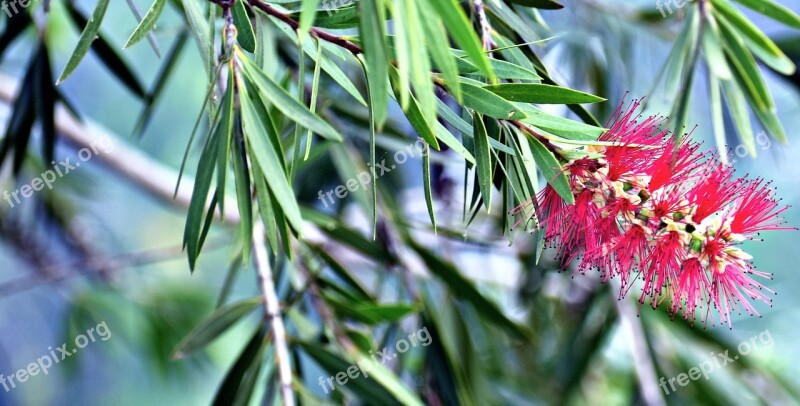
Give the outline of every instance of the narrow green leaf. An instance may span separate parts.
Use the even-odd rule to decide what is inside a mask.
[[[243,144],[243,140],[238,137],[234,141],[231,149],[232,155],[232,162],[234,169],[234,177],[238,208],[241,220],[239,225],[240,235],[242,243],[242,256],[243,264],[246,268],[249,262],[251,248],[252,246],[253,222],[250,172],[249,172],[245,146]]]
[[[318,48],[317,49],[317,54],[319,57],[317,61],[315,61],[315,65],[313,73],[310,107],[310,112],[315,113],[319,95],[319,90],[321,67],[321,58],[323,58],[322,51],[322,44],[321,40],[317,39]],[[309,130],[308,129],[305,146],[304,161],[308,160],[311,148],[312,142],[313,131]]]
[[[264,349],[269,340],[263,327],[259,325],[253,335],[232,366],[226,375],[215,396],[212,406],[237,406],[249,404],[249,396],[252,392],[252,387],[258,379],[258,375],[263,361],[263,355]],[[243,399],[243,397],[248,397],[248,399]]]
[[[540,172],[542,173],[546,180],[565,201],[570,204],[574,204],[574,197],[569,182],[563,169],[553,153],[545,147],[545,145],[535,137],[529,135],[528,139],[534,159]]]
[[[398,400],[394,394],[389,391],[381,381],[377,386],[373,380],[365,378],[360,374],[355,378],[348,381],[347,387],[364,401],[367,401],[374,404],[387,405],[398,405]],[[328,373],[334,375],[342,371],[346,371],[354,362],[347,359],[326,349],[315,343],[309,343],[298,341],[296,344],[318,364],[323,369]],[[365,372],[370,378],[377,379],[372,373],[373,369],[371,364],[362,361],[357,365],[360,365],[360,371]],[[400,383],[400,391],[408,391]],[[417,403],[411,402],[410,404],[421,404],[421,402]]]
[[[709,83],[710,107],[712,119],[712,125],[715,141],[719,154],[720,159],[724,164],[728,164],[728,153],[726,149],[726,142],[724,120],[722,104],[721,87],[719,79],[712,72],[709,76]]]
[[[677,91],[683,71],[687,67],[686,60],[696,38],[700,27],[700,19],[697,12],[693,9],[691,9],[682,29],[678,36],[668,57],[667,62],[664,67],[664,72],[665,78],[664,85],[666,94],[670,95],[674,95]]]
[[[718,25],[712,13],[706,17],[706,25],[703,34],[703,49],[709,69],[720,79],[725,80],[731,79],[732,75],[727,62],[723,51],[724,47]]]
[[[211,50],[213,50],[212,31],[201,8],[201,4],[207,3],[199,0],[181,0],[183,7],[185,16],[196,42],[204,67],[209,78],[209,83],[215,79],[213,76],[215,63],[211,57]],[[210,4],[215,7],[217,5]]]
[[[395,84],[395,92],[398,96],[397,99],[402,109],[406,110],[408,108],[409,100],[412,95],[411,80],[412,65],[416,62],[416,60],[413,50],[416,45],[412,41],[410,32],[411,19],[417,19],[416,15],[409,15],[408,4],[415,0],[399,0],[390,3],[392,12],[395,30],[395,34],[393,37],[397,71],[398,71],[398,79]]]
[[[471,62],[481,70],[492,82],[496,81],[496,77],[488,58],[483,49],[482,44],[465,13],[458,2],[454,0],[429,0],[428,3],[438,15],[446,28],[460,48],[464,50],[471,60]]]
[[[378,211],[377,204],[377,197],[378,191],[377,187],[378,179],[376,172],[376,162],[377,158],[376,149],[376,133],[378,125],[376,118],[377,115],[376,106],[372,100],[373,94],[371,90],[369,95],[370,101],[369,123],[370,139],[370,176],[372,180],[372,197],[371,201],[372,205],[372,220],[373,240],[377,238]],[[377,96],[383,99],[385,98],[385,94]],[[365,71],[369,68],[364,64],[364,69]],[[368,75],[367,79],[369,87],[369,84],[370,77]]]
[[[422,23],[426,39],[430,44],[428,50],[435,65],[442,73],[446,85],[457,102],[462,103],[462,97],[459,79],[459,73],[456,58],[450,51],[449,42],[445,28],[439,20],[422,16],[420,19]]]
[[[51,63],[47,47],[43,41],[39,46],[36,62],[35,95],[35,107],[41,123],[42,143],[42,154],[44,162],[50,162],[54,160],[54,153],[57,135],[55,120],[56,91],[54,86],[51,68]]]
[[[408,103],[404,110],[405,115],[415,130],[427,143],[431,145],[437,150],[440,148],[433,131],[432,125],[436,126],[436,121],[431,122],[425,119],[424,115],[417,102],[415,97],[411,95]],[[400,100],[402,89],[399,84],[399,71],[393,67],[390,71],[395,99]]]
[[[261,303],[261,297],[248,299],[224,306],[218,309],[208,318],[195,327],[177,346],[172,355],[172,359],[181,359],[195,352],[204,348],[220,336],[236,323],[258,307]]]
[[[726,52],[733,67],[736,74],[736,79],[753,99],[758,109],[770,109],[774,107],[774,103],[768,89],[765,81],[752,55],[746,48],[744,43],[736,33],[730,22],[723,16],[716,14],[717,20],[719,24],[724,41]]]
[[[746,107],[746,102],[745,97],[738,83],[734,81],[721,81],[725,94],[725,98],[734,124],[739,137],[747,148],[749,152],[755,156],[756,152],[753,130],[751,124],[749,113]]]
[[[527,116],[522,122],[530,124],[564,138],[581,141],[594,141],[605,131],[604,129],[561,117],[548,114],[533,106],[519,104],[517,105]]]
[[[456,139],[441,123],[436,122],[434,125],[434,131],[436,138],[440,140],[452,150],[460,155],[468,162],[474,164],[475,160],[474,156],[465,148],[463,144]]]
[[[318,41],[316,44],[308,38],[303,43],[303,48],[307,55],[317,63],[322,63],[321,69],[325,72],[336,82],[362,105],[367,106],[366,102],[356,86],[342,70],[337,64],[338,63],[331,60],[325,54],[332,54],[337,55],[338,50],[335,45],[328,44],[324,41]],[[275,24],[274,26],[288,38],[294,41],[295,37],[294,31],[285,24]],[[320,43],[325,52],[321,53],[317,50]],[[262,45],[265,42],[261,41]]]
[[[353,28],[357,27],[359,23],[358,16],[360,15],[360,11],[358,8],[358,3],[351,3],[337,8],[326,9],[324,13],[318,13],[313,25],[320,28],[339,29]],[[293,19],[297,20],[299,16],[298,12],[292,14]]]
[[[178,173],[178,177],[175,188],[173,197],[177,195],[179,189],[190,151],[197,133],[197,131],[204,116],[205,111],[211,100],[213,93],[215,90],[216,83],[222,68],[224,65],[220,64],[215,73],[214,78],[208,87],[206,95],[204,99],[203,104],[196,118],[186,147],[184,153]],[[210,135],[218,122],[217,118],[210,114],[211,118],[208,132]]]
[[[513,63],[496,59],[489,59],[495,76],[500,79],[513,79],[529,81],[539,81],[541,78],[537,73],[531,70]],[[485,78],[489,77],[472,63],[460,57],[466,55],[455,50],[451,50],[454,54],[459,57],[455,59],[458,70],[461,75],[473,75]]]
[[[88,51],[92,43],[98,35],[100,27],[110,0],[98,0],[97,4],[91,17],[80,35],[78,43],[55,85],[57,85],[63,82],[75,69]]]
[[[334,240],[352,248],[367,257],[371,258],[380,263],[393,263],[397,261],[393,254],[380,245],[376,244],[357,231],[347,227],[342,224],[338,220],[317,211],[311,210],[303,210],[303,217],[316,225]]]
[[[299,103],[305,106],[306,92],[306,71],[305,52],[298,52],[297,87],[297,99]],[[295,168],[299,165],[299,161],[301,146],[301,135],[304,129],[300,125],[295,125],[293,141],[292,140],[293,148],[293,157],[290,165],[288,169],[288,176],[290,183],[293,183],[295,178]]]
[[[375,325],[388,322],[393,323],[397,323],[409,314],[415,310],[414,306],[405,303],[389,304],[351,303],[346,303],[327,295],[326,302],[332,306],[339,314],[365,324],[371,325]]]
[[[778,118],[776,111],[773,109],[767,110],[759,109],[755,109],[754,112],[764,127],[775,139],[784,144],[787,144],[787,138],[783,127]]]
[[[268,188],[264,174],[261,171],[259,165],[251,165],[254,181],[254,185],[259,213],[263,224],[264,224],[267,241],[271,248],[274,255],[278,255],[279,250],[281,246],[279,240],[279,230],[276,223],[284,221],[282,214],[276,213],[274,203]]]
[[[517,138],[516,146],[518,146],[520,153],[518,158],[522,165],[526,173],[526,179],[529,183],[529,189],[534,192],[539,190],[539,183],[538,179],[535,159],[532,152],[528,138],[522,131],[514,131]],[[533,199],[534,203],[537,200]]]
[[[481,114],[476,114],[473,114],[473,121],[476,164],[476,169],[478,180],[480,187],[480,191],[488,213],[490,212],[492,199],[492,172],[493,164],[491,160],[491,154],[489,148],[489,137]]]
[[[404,4],[406,5],[408,15],[411,17],[409,21],[409,42],[412,46],[411,51],[413,64],[411,67],[411,80],[413,89],[423,115],[428,123],[435,122],[437,118],[436,111],[436,96],[434,92],[434,85],[432,81],[432,77],[430,61],[426,36],[421,23],[421,19],[430,18],[421,14],[416,0],[406,0]]]
[[[713,14],[720,15],[724,15],[729,23],[742,35],[749,48],[765,63],[777,71],[789,76],[794,73],[796,68],[794,64],[780,49],[771,39],[762,32],[745,16],[735,8],[728,1],[714,0],[714,10],[719,12]]]
[[[167,0],[155,0],[153,4],[136,28],[132,34],[131,34],[123,48],[127,48],[135,44],[148,35],[155,25],[163,10]]]
[[[302,219],[295,195],[286,177],[285,165],[280,164],[284,161],[281,154],[280,156],[268,138],[270,137],[262,122],[263,118],[258,113],[254,102],[250,100],[250,91],[258,91],[238,81],[240,94],[240,105],[245,138],[247,139],[248,155],[254,158],[264,174],[271,190],[295,232],[300,233],[302,229]],[[289,97],[292,102],[297,103],[293,98]]]
[[[310,29],[314,24],[320,2],[320,0],[301,0],[301,11],[297,33],[300,43],[304,40]]]
[[[300,103],[264,73],[252,62],[246,56],[239,59],[244,61],[244,72],[254,83],[260,95],[271,102],[274,106],[288,117],[304,127],[311,130],[324,137],[337,141],[343,141],[342,136],[324,120],[311,111],[305,106]]]
[[[503,329],[513,337],[522,340],[527,340],[530,335],[529,331],[508,318],[496,304],[485,297],[477,288],[474,283],[462,275],[454,265],[441,259],[428,249],[423,247],[412,241],[408,241],[409,245],[421,258],[429,271],[445,283],[453,295],[471,304],[479,315],[486,321]]]
[[[233,75],[229,75],[226,91],[223,101],[217,114],[220,120],[217,137],[218,144],[217,149],[218,156],[217,171],[217,200],[219,205],[220,213],[224,213],[225,190],[226,180],[228,169],[228,159],[231,153],[231,149],[234,117],[234,97],[235,93]]]
[[[435,213],[433,202],[431,174],[430,152],[430,146],[426,143],[424,143],[423,160],[422,164],[423,166],[423,185],[427,208],[431,221],[432,226],[435,234],[437,233],[437,229]]]
[[[462,82],[462,89],[464,97],[464,105],[478,112],[488,116],[503,119],[522,119],[526,117],[526,114],[520,111],[515,105],[492,92],[480,87]]]
[[[122,58],[114,47],[107,42],[103,35],[98,32],[93,41],[91,41],[90,48],[108,70],[139,98],[144,99],[146,95],[142,85],[126,62]],[[68,14],[75,25],[79,28],[89,26],[89,21],[72,5],[68,3],[67,8]]]
[[[605,101],[606,99],[583,92],[558,86],[539,84],[515,84],[502,84],[485,86],[484,88],[496,94],[509,101],[543,104],[566,104],[595,103]]]
[[[326,252],[324,247],[316,245],[310,245],[310,247],[330,268],[332,272],[342,280],[346,285],[350,286],[363,301],[372,301],[371,296],[367,290],[350,271],[342,265],[327,252]]]
[[[184,234],[183,244],[186,248],[189,259],[190,267],[193,270],[202,245],[202,237],[204,226],[209,221],[204,221],[204,212],[213,177],[217,154],[217,143],[214,135],[207,142],[199,161],[197,172],[193,189],[192,197],[188,211]],[[213,217],[213,211],[206,214],[209,218]]]
[[[256,35],[251,21],[245,6],[244,0],[238,0],[234,2],[233,13],[234,23],[237,29],[237,40],[241,47],[251,53],[255,53],[257,48]]]
[[[159,46],[158,42],[152,30],[149,31],[146,36],[151,47],[158,58],[161,58],[161,50]],[[132,0],[126,0],[126,2],[134,16],[136,19],[138,25],[143,21],[143,16],[136,3]]]
[[[365,366],[365,370],[369,371],[371,377],[391,394],[395,398],[395,402],[389,403],[392,404],[398,401],[401,405],[408,406],[423,406],[424,404],[419,398],[417,394],[408,388],[405,382],[391,370],[381,362],[362,354],[355,362],[359,365]],[[372,403],[374,399],[366,398],[366,400]],[[384,403],[376,402],[374,404],[381,404],[390,405]]]
[[[388,57],[386,51],[384,28],[385,12],[382,0],[358,2],[359,11],[361,15],[359,19],[360,27],[359,33],[364,47],[364,56],[370,102],[370,106],[377,127],[382,128],[387,116],[388,106],[388,79],[387,75],[388,65]]]
[[[757,12],[796,29],[800,29],[800,17],[791,10],[784,6],[772,0],[735,0],[739,3]]]

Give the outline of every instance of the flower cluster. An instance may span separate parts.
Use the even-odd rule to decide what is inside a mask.
[[[731,324],[730,314],[741,306],[749,315],[759,315],[749,299],[770,304],[773,292],[751,277],[756,276],[770,278],[770,274],[757,271],[751,265],[751,257],[738,246],[742,241],[753,239],[761,231],[786,229],[778,216],[784,210],[769,183],[759,179],[734,178],[732,169],[721,162],[715,153],[700,151],[700,145],[685,137],[678,141],[662,128],[663,118],[651,117],[641,121],[636,113],[640,102],[633,102],[629,109],[618,108],[601,140],[604,146],[587,148],[585,157],[571,160],[564,166],[575,200],[574,204],[567,204],[549,184],[536,199],[536,215],[540,220],[546,241],[561,248],[563,266],[577,261],[579,272],[599,269],[604,281],[618,276],[622,283],[621,298],[627,293],[635,280],[643,280],[640,303],[649,302],[654,309],[666,300],[673,317],[679,313],[693,323],[697,315],[706,324],[715,308],[721,323]]]

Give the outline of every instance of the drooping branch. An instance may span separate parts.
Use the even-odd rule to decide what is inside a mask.
[[[312,27],[309,32],[314,36],[325,41],[339,46],[349,51],[355,56],[363,53],[363,49],[358,45],[344,38],[320,29],[316,27]],[[259,0],[248,0],[250,5],[259,9],[285,23],[295,30],[299,29],[299,22],[294,19],[288,14],[282,12],[270,5]],[[485,49],[489,50],[493,48],[493,43],[491,39],[491,28],[485,14],[484,5],[481,0],[475,0],[475,6],[480,9],[479,14],[479,18],[482,29],[482,36]],[[534,131],[528,126],[517,120],[503,120],[509,122],[516,127],[520,129],[525,133],[539,140],[550,150],[557,154],[558,148],[549,141]],[[434,80],[434,85],[445,93],[450,96],[449,89],[438,80]]]

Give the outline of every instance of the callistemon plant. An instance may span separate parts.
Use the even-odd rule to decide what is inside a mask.
[[[754,240],[760,231],[786,230],[778,215],[788,208],[781,205],[769,183],[759,179],[734,178],[733,169],[723,163],[716,153],[701,151],[700,145],[685,137],[679,142],[668,132],[661,129],[664,119],[659,117],[642,119],[637,114],[639,102],[633,102],[628,110],[618,107],[607,126],[608,130],[600,139],[602,146],[587,147],[585,157],[572,159],[564,166],[575,202],[569,205],[549,184],[537,197],[536,213],[547,241],[561,250],[563,266],[576,263],[581,273],[598,268],[604,281],[617,276],[621,281],[620,299],[625,296],[638,279],[642,281],[640,303],[649,303],[654,309],[665,301],[673,317],[679,313],[692,324],[696,318],[714,323],[713,310],[717,313],[720,322],[731,325],[731,313],[741,308],[751,315],[759,315],[750,300],[770,304],[773,292],[752,277],[771,278],[770,274],[754,270],[750,256],[739,247],[743,241]],[[517,209],[530,208],[531,201]]]

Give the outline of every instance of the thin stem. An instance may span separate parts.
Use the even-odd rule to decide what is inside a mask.
[[[294,406],[295,402],[292,384],[293,379],[285,328],[281,315],[280,306],[273,279],[273,274],[266,249],[265,230],[262,222],[257,222],[254,227],[253,234],[253,249],[257,274],[260,287],[264,300],[264,308],[266,317],[271,325],[271,330],[279,373],[279,378],[284,406]]]
[[[483,0],[474,0],[473,3],[478,19],[481,30],[482,45],[485,51],[490,51],[494,48],[494,44],[491,33],[492,29],[485,12],[485,5]],[[492,53],[490,52],[486,55],[490,58],[492,58]]]
[[[332,43],[348,50],[354,55],[360,55],[364,50],[356,44],[343,38],[314,27],[310,29],[309,33],[313,36],[328,42]],[[248,0],[250,5],[259,9],[269,15],[274,17],[290,26],[295,32],[299,27],[299,22],[290,17],[290,15],[282,12],[270,5],[258,0]]]
[[[515,120],[509,120],[510,123],[520,129],[527,133],[531,136],[539,141],[549,150],[555,154],[559,153],[560,149],[555,145],[546,137],[544,135],[540,134],[527,125],[519,121]]]

